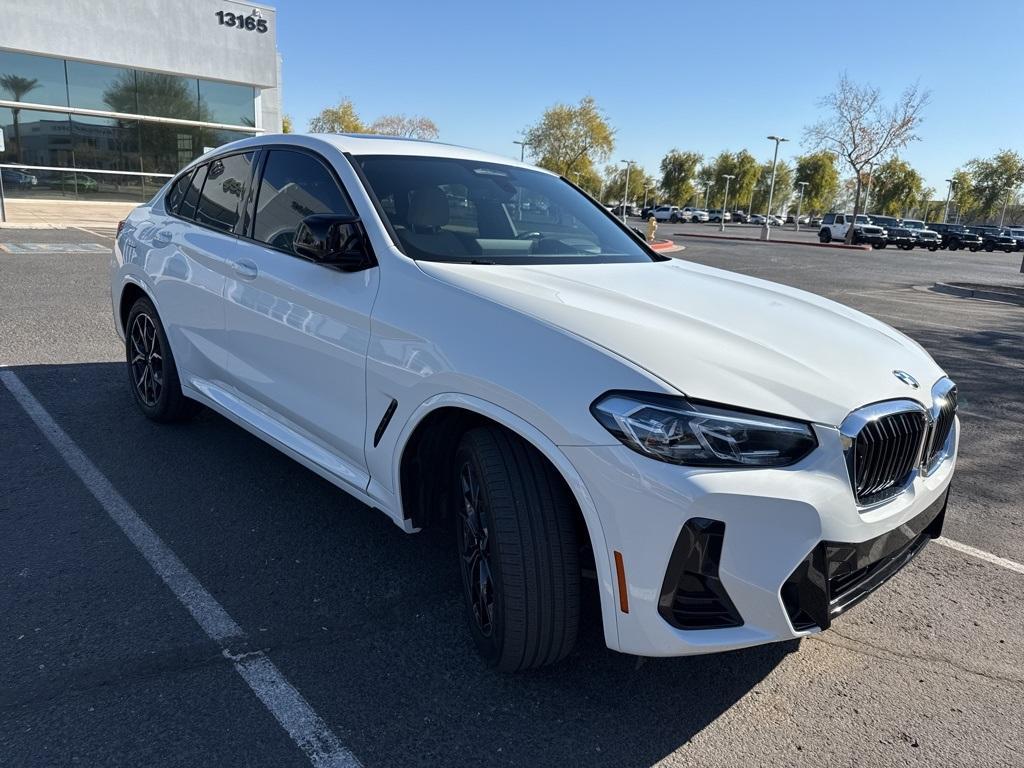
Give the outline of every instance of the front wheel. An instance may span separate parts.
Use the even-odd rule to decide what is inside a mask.
[[[486,663],[503,671],[517,671],[549,665],[565,657],[575,645],[580,613],[580,568],[573,502],[561,477],[532,446],[500,427],[482,427],[466,432],[456,453],[453,481],[458,547],[464,592],[474,641]]]
[[[819,242],[826,244],[831,242],[831,234],[830,230],[824,229],[819,232]]]
[[[158,422],[171,422],[187,420],[200,409],[199,404],[185,397],[182,392],[175,362],[162,324],[153,304],[148,298],[140,297],[134,304],[129,313],[125,329],[125,347],[129,381],[136,404],[146,417]]]
[[[670,218],[670,222],[674,224],[679,222],[679,218],[677,215],[673,214]]]

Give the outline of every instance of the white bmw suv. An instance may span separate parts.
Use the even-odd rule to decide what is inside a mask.
[[[887,579],[941,531],[958,442],[955,386],[919,345],[882,323],[831,301],[795,289],[658,255],[597,202],[551,172],[466,149],[426,142],[340,135],[250,137],[196,159],[120,227],[110,273],[114,320],[126,346],[128,382],[141,412],[158,422],[184,419],[202,405],[216,411],[387,516],[406,533],[436,524],[454,527],[470,630],[483,659],[506,671],[551,664],[570,652],[577,637],[583,578],[596,575],[606,644],[617,651],[649,656],[705,653],[786,640],[817,632]]]

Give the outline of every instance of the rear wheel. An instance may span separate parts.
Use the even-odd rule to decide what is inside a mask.
[[[679,222],[679,218],[676,214],[672,214],[670,218],[670,222],[674,224]]]
[[[947,248],[951,251],[957,251],[960,247],[960,243],[956,240],[951,240]]]
[[[194,415],[200,408],[199,404],[183,395],[174,359],[159,317],[152,303],[148,298],[142,297],[137,300],[130,310],[126,324],[125,345],[129,381],[136,404],[146,417],[158,422],[171,422],[185,420]]]
[[[580,609],[580,567],[573,504],[563,480],[534,448],[500,427],[482,427],[467,432],[456,453],[453,495],[456,505],[457,539],[464,592],[475,644],[486,663],[504,671],[517,671],[549,665],[565,657],[576,643]]]
[[[983,245],[985,252],[993,252],[994,250],[994,244],[992,242],[988,242]]]
[[[826,229],[822,229],[819,233],[819,241],[826,244],[831,242],[831,234],[830,230]]]

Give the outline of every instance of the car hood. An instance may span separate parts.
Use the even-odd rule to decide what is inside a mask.
[[[906,397],[928,404],[930,387],[944,373],[919,345],[892,328],[848,307],[797,289],[709,267],[673,260],[662,262],[611,264],[503,265],[418,262],[424,273],[570,332],[625,358],[689,397],[838,426],[851,410],[871,402]],[[920,389],[913,389],[893,375],[894,370],[906,371],[920,383]]]

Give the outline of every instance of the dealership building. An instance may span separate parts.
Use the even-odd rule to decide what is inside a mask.
[[[281,130],[280,91],[280,62],[276,44],[276,13],[272,7],[228,0],[33,0],[22,3],[6,3],[0,30],[0,127],[3,149],[0,153],[0,176],[7,199],[25,198],[138,202],[148,199],[172,174],[205,151],[235,139]]]

